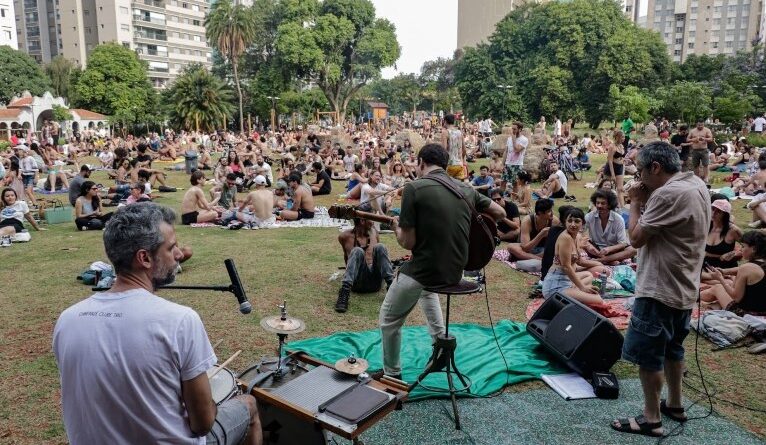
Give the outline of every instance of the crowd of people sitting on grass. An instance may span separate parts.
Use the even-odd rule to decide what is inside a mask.
[[[95,133],[56,144],[49,139],[21,141],[2,156],[3,209],[0,218],[0,235],[12,235],[23,230],[24,219],[39,228],[32,215],[38,204],[37,191],[67,191],[74,214],[74,226],[80,230],[99,230],[113,213],[107,208],[155,199],[158,192],[177,190],[167,185],[167,171],[185,169],[184,159],[194,159],[196,164],[183,197],[181,211],[183,224],[218,224],[236,227],[261,227],[279,220],[294,221],[315,217],[315,196],[337,195],[339,199],[360,203],[362,210],[385,214],[397,207],[401,186],[417,178],[417,150],[408,136],[415,132],[426,143],[440,143],[450,155],[448,174],[467,183],[505,208],[506,217],[498,223],[498,236],[518,269],[543,273],[543,296],[559,291],[585,302],[600,302],[600,295],[590,284],[593,277],[609,271],[608,267],[631,262],[636,253],[625,236],[627,191],[636,173],[636,157],[642,146],[630,122],[601,134],[587,133],[580,139],[572,133],[571,124],[555,119],[550,137],[544,119],[534,127],[554,149],[566,150],[581,169],[592,168],[590,154],[606,154],[606,163],[595,166],[598,177],[587,211],[568,205],[559,206],[557,218],[553,213],[554,198],[574,202],[571,180],[562,171],[558,157],[549,155],[540,167],[540,186],[533,189],[533,174],[524,167],[525,154],[530,144],[521,122],[512,122],[511,134],[502,150],[487,150],[484,138],[493,138],[496,125],[488,118],[472,124],[452,114],[426,124],[410,120],[394,128],[347,126],[332,133],[314,128],[243,134],[163,131],[142,136],[109,137]],[[684,167],[708,182],[710,170],[729,169],[732,195],[716,194],[712,202],[713,219],[708,240],[708,269],[703,274],[708,302],[725,306],[741,297],[741,283],[746,282],[744,295],[751,295],[750,284],[759,282],[752,266],[747,279],[733,288],[726,288],[736,282],[737,260],[760,261],[762,237],[744,234],[731,220],[731,199],[738,194],[754,197],[747,206],[753,213],[752,228],[766,224],[766,156],[740,138],[718,146],[703,121],[691,128],[681,125],[671,137],[667,128],[657,135],[677,149]],[[91,181],[93,171],[104,171],[110,183]],[[480,157],[490,157],[486,164],[474,169],[471,162]]]

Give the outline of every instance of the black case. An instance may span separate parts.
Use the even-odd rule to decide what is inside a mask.
[[[615,375],[610,372],[604,373],[598,372],[594,372],[592,378],[592,385],[594,389],[594,392],[598,398],[605,399],[617,399],[619,396],[619,383]]]

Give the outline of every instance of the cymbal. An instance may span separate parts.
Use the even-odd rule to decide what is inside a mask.
[[[335,364],[335,369],[338,371],[346,374],[355,375],[361,374],[367,370],[369,366],[368,362],[364,359],[360,358],[349,357],[338,360]]]
[[[293,334],[301,332],[305,329],[305,324],[302,320],[289,316],[282,320],[280,314],[263,318],[260,322],[261,326],[268,332],[279,334]]]

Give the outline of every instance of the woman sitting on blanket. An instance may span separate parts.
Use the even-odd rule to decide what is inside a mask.
[[[600,267],[600,263],[582,258],[579,251],[580,232],[583,226],[585,215],[581,209],[575,208],[568,213],[565,225],[565,230],[556,241],[554,261],[543,282],[543,296],[547,299],[556,293],[560,293],[586,304],[602,303],[603,301],[599,294],[598,289],[591,284],[593,277],[591,273],[586,271],[576,272],[577,265],[587,268]]]
[[[351,175],[347,187],[347,194],[346,198],[354,200],[360,199],[362,185],[367,183],[369,175],[366,166],[360,162],[354,165],[354,171]]]
[[[102,230],[105,224],[111,217],[113,213],[104,213],[99,193],[99,187],[92,181],[84,181],[81,187],[80,195],[75,202],[75,223],[78,230]]]
[[[741,242],[743,247],[742,251],[743,257],[748,262],[737,267],[727,269],[709,268],[708,271],[716,282],[714,286],[701,292],[701,301],[711,308],[722,308],[737,313],[766,314],[766,234],[759,231],[751,231],[744,234]],[[735,276],[734,282],[727,280],[726,276]]]
[[[0,197],[0,236],[13,236],[24,231],[23,222],[24,217],[36,231],[47,230],[39,227],[30,212],[26,202],[18,199],[16,191],[12,188],[8,187],[3,189]]]

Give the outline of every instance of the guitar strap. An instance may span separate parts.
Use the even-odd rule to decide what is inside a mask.
[[[478,212],[473,204],[466,198],[465,194],[461,191],[457,185],[453,183],[451,179],[446,179],[437,175],[430,174],[423,177],[423,179],[430,179],[444,186],[459,198],[463,200],[468,206],[471,212],[471,217],[472,221],[478,221],[486,234],[490,239],[494,239],[494,234],[492,234],[490,230],[484,222],[483,218],[480,218]]]

